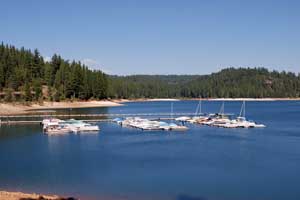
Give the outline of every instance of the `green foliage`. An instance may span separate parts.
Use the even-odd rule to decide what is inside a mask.
[[[91,70],[79,62],[72,61],[71,64],[69,61],[65,60],[55,53],[50,62],[45,62],[37,49],[32,52],[23,48],[17,49],[13,46],[9,46],[2,43],[0,46],[0,91],[7,88],[17,91],[23,90],[24,95],[22,96],[25,101],[33,101],[31,100],[39,101],[43,98],[42,89],[43,85],[48,87],[48,96],[45,98],[58,101],[73,98],[87,100],[91,98],[100,99],[107,98],[107,80],[106,75],[99,70]]]
[[[24,88],[24,100],[28,102],[31,101],[32,101],[32,95],[30,85],[28,82],[26,82]]]
[[[40,79],[35,79],[33,82],[34,99],[35,101],[39,101],[42,96],[43,96],[42,91],[42,87]]]
[[[9,101],[15,101],[15,93],[23,92],[22,100],[29,102],[33,100],[42,102],[44,95],[42,90],[43,86],[48,89],[48,94],[44,97],[50,100],[59,101],[67,99],[79,99],[83,100],[94,99],[119,98],[192,98],[201,97],[205,98],[212,97],[232,98],[247,97],[254,97],[258,98],[267,97],[300,97],[300,76],[289,72],[285,72],[269,71],[264,68],[228,68],[216,73],[209,75],[144,75],[122,76],[109,76],[98,70],[92,70],[79,62],[74,61],[70,62],[61,58],[61,56],[54,54],[50,62],[45,62],[40,54],[38,50],[31,51],[23,48],[17,49],[13,46],[9,46],[2,43],[0,46],[0,92],[4,91],[6,95],[5,99]]]
[[[4,101],[7,102],[11,102],[15,101],[15,98],[13,89],[9,88],[7,89],[5,89],[5,96]]]
[[[300,76],[290,73],[273,71],[271,72],[264,68],[228,68],[209,75],[145,75],[123,76],[111,76],[109,79],[108,97],[113,98],[193,98],[201,97],[206,98],[239,98],[243,97],[256,98],[263,98],[272,97],[276,98],[285,97],[300,97]]]
[[[52,87],[48,87],[47,96],[49,101],[52,101],[50,102],[54,101],[53,92],[53,88]]]

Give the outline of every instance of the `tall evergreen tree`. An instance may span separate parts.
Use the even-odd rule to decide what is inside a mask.
[[[42,93],[42,87],[40,79],[35,79],[33,82],[34,98],[35,101],[37,101],[41,98],[43,94]]]
[[[31,101],[32,101],[32,95],[30,85],[28,82],[26,82],[24,88],[24,100],[28,102]]]

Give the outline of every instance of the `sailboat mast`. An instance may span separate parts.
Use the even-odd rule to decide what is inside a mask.
[[[245,105],[245,101],[243,101],[242,106],[240,111],[240,115],[239,116],[241,117],[245,117],[246,112],[245,108],[246,110]]]
[[[197,116],[199,108],[199,103],[198,102],[195,112],[195,114],[193,115]]]
[[[246,115],[246,104],[244,100],[244,118]]]
[[[219,114],[220,112],[220,114],[224,114],[225,113],[224,104],[224,100],[221,106]]]
[[[202,100],[200,98],[199,103],[199,108],[200,106],[199,112],[200,110],[199,115],[203,114],[202,113]]]
[[[244,101],[244,117],[246,117],[246,101]]]

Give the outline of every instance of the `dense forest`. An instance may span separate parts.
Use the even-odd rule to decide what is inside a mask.
[[[258,98],[264,98],[271,97],[275,98],[288,97],[300,97],[300,75],[295,75],[294,73],[273,71],[271,72],[264,68],[228,68],[209,75],[151,75],[117,76],[112,76],[109,81],[109,97],[114,98],[171,98],[175,97],[180,98],[195,98],[199,97],[206,98],[237,98],[241,97]]]
[[[52,101],[58,101],[66,99],[79,99],[86,100],[91,98],[100,99],[107,98],[107,76],[99,70],[91,70],[80,62],[64,60],[61,56],[54,54],[50,62],[45,62],[37,49],[32,52],[23,48],[18,49],[13,46],[9,46],[2,43],[0,46],[0,88],[2,100],[9,101],[42,101],[46,99]]]
[[[45,100],[52,101],[72,100],[77,99],[82,100],[116,98],[194,98],[198,97],[207,98],[227,98],[250,97],[256,98],[271,97],[279,98],[282,97],[300,97],[300,76],[290,72],[285,72],[269,71],[264,68],[228,68],[209,75],[142,75],[120,76],[107,75],[99,70],[93,70],[81,63],[76,61],[69,61],[56,54],[52,56],[52,59],[47,63],[43,58],[37,49],[33,51],[23,48],[18,49],[12,46],[2,44],[0,46],[0,100],[9,102],[14,101],[28,102],[35,101],[41,102]]]

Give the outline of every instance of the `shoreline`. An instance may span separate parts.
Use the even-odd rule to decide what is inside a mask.
[[[191,101],[195,100],[212,101],[300,101],[300,98],[153,98],[155,99],[147,98],[139,98],[135,99],[119,99],[111,100],[118,103],[135,102],[146,102],[165,101]]]
[[[201,99],[203,100],[214,101],[300,101],[300,98],[209,98],[205,99]],[[199,100],[202,98],[197,98],[194,100]]]
[[[84,101],[64,102],[45,102],[44,101],[42,105],[35,103],[34,103],[30,105],[25,105],[18,103],[0,103],[0,115],[7,115],[26,114],[30,113],[37,112],[40,110],[60,109],[75,108],[88,108],[105,107],[109,107],[122,106],[122,104],[117,102],[106,100],[102,100],[100,101]]]
[[[32,193],[15,192],[1,191],[0,192],[0,200],[19,200],[24,198],[25,199],[30,199],[34,200],[35,199],[37,200],[41,199],[50,200],[60,200],[69,199],[67,198],[62,197],[55,195],[48,195]],[[74,197],[73,199],[75,199]]]
[[[252,101],[260,102],[283,101],[300,101],[300,98],[176,98],[152,98],[154,99],[146,98],[139,98],[135,99],[115,99],[96,101],[76,101],[72,102],[68,101],[60,102],[43,102],[43,104],[34,103],[30,105],[24,105],[20,103],[0,103],[0,115],[22,115],[36,112],[40,112],[42,110],[49,111],[49,113],[51,109],[86,108],[107,107],[123,106],[123,103],[132,102],[157,102],[162,101],[166,102],[181,101],[191,101],[195,100],[200,101],[198,100],[209,101]]]

